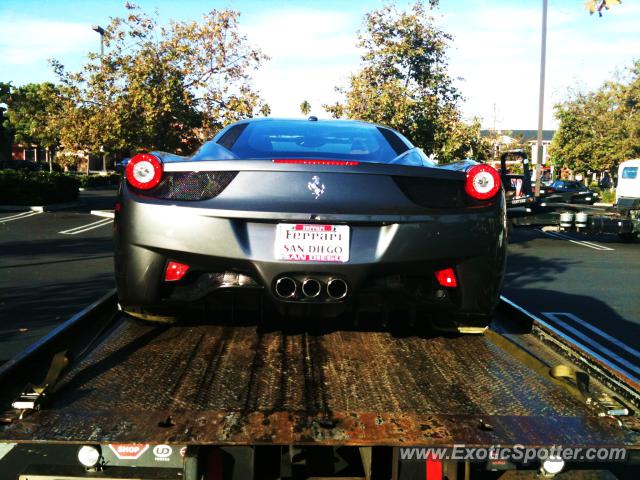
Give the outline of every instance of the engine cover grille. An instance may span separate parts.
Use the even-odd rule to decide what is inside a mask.
[[[158,198],[170,200],[189,201],[199,201],[214,198],[220,194],[230,183],[234,179],[238,173],[237,171],[217,171],[213,172],[165,172],[164,177],[158,186],[145,194]]]

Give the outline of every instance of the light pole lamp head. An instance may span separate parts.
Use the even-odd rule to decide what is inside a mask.
[[[92,30],[93,30],[101,35],[104,35],[105,31],[103,28],[98,25],[92,25]]]

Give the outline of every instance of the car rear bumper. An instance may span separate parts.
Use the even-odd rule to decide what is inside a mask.
[[[140,201],[125,190],[121,196],[115,224],[115,268],[120,301],[123,307],[150,307],[191,304],[221,291],[231,290],[250,293],[257,292],[271,299],[282,312],[295,312],[311,308],[317,313],[333,315],[355,306],[364,309],[383,309],[386,305],[433,309],[445,308],[468,314],[490,314],[498,300],[505,266],[506,242],[504,198],[490,208],[426,215],[393,217],[328,215],[237,212],[168,205],[164,203]],[[338,224],[350,224],[350,261],[344,264],[328,263],[282,262],[274,259],[275,225],[284,222]],[[300,282],[307,277],[319,278],[325,289],[328,279],[339,278],[347,282],[349,293],[344,299],[331,299],[324,293],[317,298],[281,299],[274,292],[275,281],[285,275]],[[189,273],[179,282],[163,282],[164,271],[169,260],[190,265]],[[436,283],[434,271],[454,267],[459,286],[455,289],[442,288]]]

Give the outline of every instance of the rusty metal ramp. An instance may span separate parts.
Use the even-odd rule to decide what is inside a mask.
[[[49,442],[133,442],[183,444],[257,445],[262,444],[418,445],[599,445],[628,445],[634,443],[614,419],[598,416],[585,402],[548,375],[514,355],[494,340],[495,336],[448,336],[414,333],[412,329],[346,328],[334,324],[310,330],[252,325],[239,326],[198,323],[158,327],[119,317],[102,335],[97,343],[67,371],[41,410],[0,426],[0,441]]]

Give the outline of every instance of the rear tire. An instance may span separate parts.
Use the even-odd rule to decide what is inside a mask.
[[[638,234],[637,232],[634,232],[630,233],[619,233],[618,235],[620,240],[624,242],[633,242],[637,240],[638,238]]]

